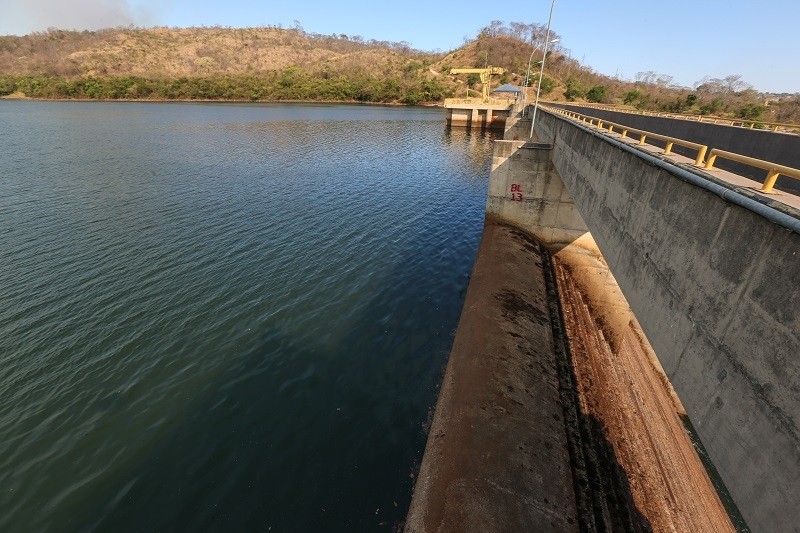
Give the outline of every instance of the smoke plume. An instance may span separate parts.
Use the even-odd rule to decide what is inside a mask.
[[[86,30],[123,26],[153,24],[152,15],[142,8],[133,8],[127,0],[0,0],[0,12],[4,12],[0,19],[0,34],[25,34],[50,28]]]

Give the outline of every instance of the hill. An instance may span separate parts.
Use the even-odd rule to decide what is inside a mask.
[[[381,42],[365,42],[342,36],[309,35],[298,29],[260,28],[189,28],[185,29],[154,28],[150,29],[112,29],[93,32],[75,32],[55,30],[18,37],[0,37],[0,72],[7,74],[45,74],[61,76],[99,76],[103,75],[165,77],[247,74],[263,74],[293,66],[312,70],[339,63],[350,56],[379,55],[379,65],[366,60],[357,62],[374,70],[383,63],[401,62],[423,54],[400,44]]]
[[[472,95],[481,88],[475,77],[449,75],[450,68],[500,66],[509,72],[493,82],[523,85],[529,58],[535,67],[543,54],[530,44],[546,40],[544,25],[493,21],[458,49],[443,54],[414,50],[406,43],[365,40],[358,36],[309,34],[301,28],[156,28],[144,29],[122,28],[83,32],[54,30],[23,36],[0,37],[0,96],[12,95],[39,98],[136,99],[321,100],[417,104],[441,101],[444,97]],[[674,85],[671,77],[644,71],[632,82],[606,76],[581,65],[557,45],[547,58],[541,93],[546,100],[625,104],[640,109],[736,116],[743,118],[791,122],[800,120],[800,101],[797,95],[762,95],[736,76],[704,80],[693,89]],[[532,68],[530,85],[535,87],[538,69]]]
[[[300,29],[266,28],[113,29],[81,32],[55,30],[18,37],[0,37],[0,96],[13,94],[39,98],[284,100],[329,100],[415,103],[440,100],[451,93],[452,81],[439,79],[428,71],[428,65],[439,56],[411,49],[408,44],[364,40],[359,37],[309,34]]]
[[[738,75],[727,76],[723,79],[704,78],[691,88],[674,84],[671,76],[649,71],[638,73],[635,81],[626,81],[599,73],[571,58],[567,50],[561,47],[561,41],[547,54],[541,94],[545,100],[557,102],[583,102],[620,105],[633,109],[679,113],[723,116],[770,122],[800,123],[800,93],[776,95],[758,93]],[[534,96],[539,72],[538,63],[542,58],[541,48],[533,48],[530,43],[545,43],[547,30],[542,24],[507,23],[493,21],[462,47],[445,55],[432,66],[443,73],[454,67],[482,67],[488,65],[504,67],[509,72],[498,83],[510,82],[523,87],[529,58],[535,66],[530,75],[529,101]],[[458,96],[475,95],[462,80],[456,91]],[[550,39],[561,39],[557,33],[551,33]]]

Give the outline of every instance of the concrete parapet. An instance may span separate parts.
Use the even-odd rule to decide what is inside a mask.
[[[551,159],[580,213],[671,380],[714,463],[749,525],[758,531],[796,531],[800,520],[800,358],[800,235],[739,204],[687,180],[678,171],[655,165],[635,150],[617,145],[593,132],[540,109],[536,127],[538,136],[553,143]],[[785,212],[800,220],[800,212],[787,208]]]

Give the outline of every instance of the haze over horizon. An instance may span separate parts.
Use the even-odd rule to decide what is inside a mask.
[[[692,88],[705,77],[718,78],[736,74],[759,91],[777,93],[800,93],[800,71],[796,67],[800,46],[790,37],[800,16],[800,2],[787,5],[784,0],[762,0],[756,13],[745,0],[696,2],[675,0],[666,12],[664,4],[643,4],[629,0],[621,0],[612,8],[592,0],[557,0],[551,29],[560,35],[562,51],[600,73],[633,82],[638,72],[652,71],[672,78],[676,84]],[[380,6],[361,0],[345,0],[334,5],[316,0],[291,3],[236,0],[222,4],[208,0],[67,0],[0,0],[0,35],[22,35],[50,28],[88,30],[132,25],[139,27],[162,26],[183,27],[220,25],[234,27],[273,26],[293,27],[299,25],[311,33],[358,35],[370,39],[410,43],[414,49],[447,51],[457,48],[493,20],[547,23],[551,1],[537,0],[526,5],[488,4],[471,0],[433,4],[410,0],[401,6]],[[763,25],[754,21],[755,15],[765,18]]]

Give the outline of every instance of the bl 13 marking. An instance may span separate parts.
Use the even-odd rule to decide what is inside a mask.
[[[524,199],[520,184],[511,184],[511,201],[523,201]]]

